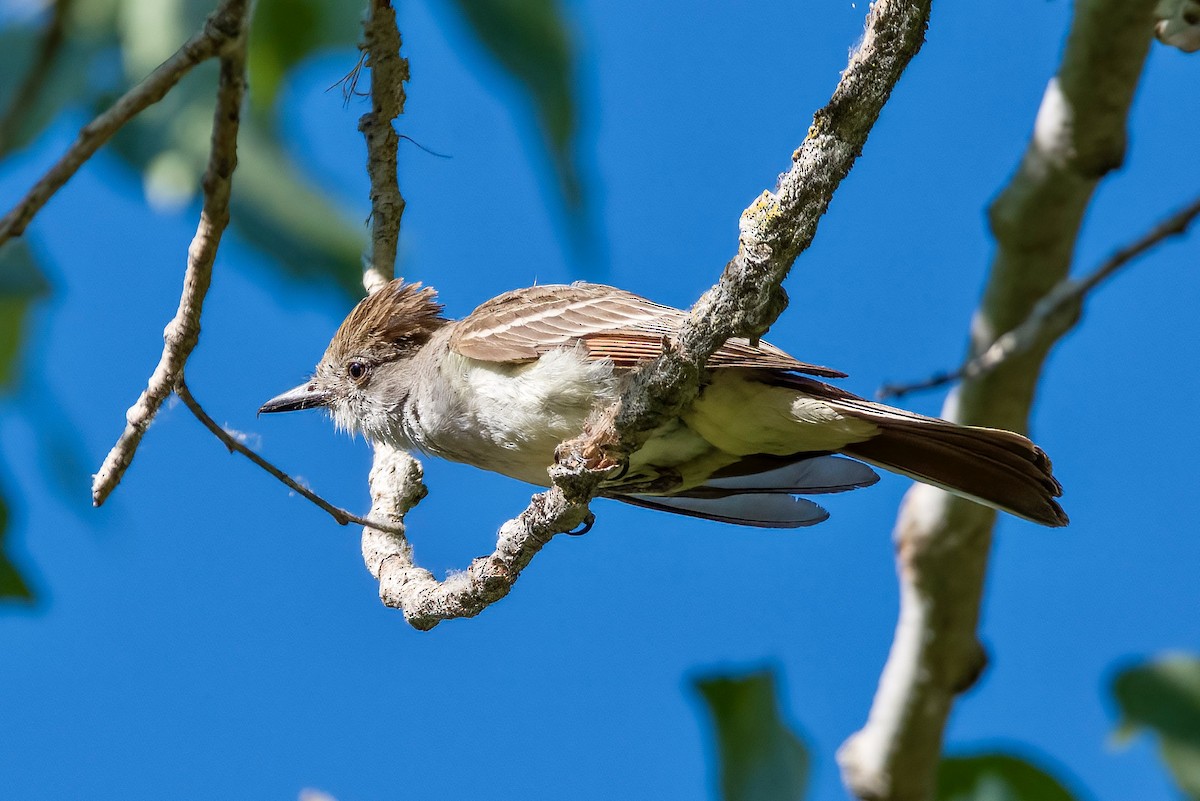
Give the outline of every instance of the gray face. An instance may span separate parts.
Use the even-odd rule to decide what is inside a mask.
[[[267,401],[258,413],[272,413],[324,407],[329,411],[339,429],[362,432],[372,439],[380,439],[393,428],[399,407],[407,393],[407,366],[433,334],[446,324],[432,290],[396,279],[361,301],[345,319],[332,339],[311,380]]]
[[[386,359],[364,352],[358,355],[351,349],[348,355],[338,357],[328,352],[319,364],[312,379],[267,401],[259,410],[259,414],[295,411],[313,408],[326,408],[339,430],[363,433],[371,439],[377,439],[388,430],[391,414],[400,404],[407,393],[403,386],[403,366],[409,362],[412,353],[389,347]]]

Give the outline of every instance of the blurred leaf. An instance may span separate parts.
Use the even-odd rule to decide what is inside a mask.
[[[361,294],[361,260],[367,237],[365,224],[355,223],[301,176],[285,152],[267,114],[243,115],[239,136],[239,158],[231,201],[231,229],[237,237],[271,256],[269,263],[290,278],[308,281],[331,279],[350,295]],[[196,201],[209,152],[216,77],[215,62],[197,67],[159,103],[144,112],[115,136],[110,149],[142,174],[147,200],[158,210],[171,211]],[[132,73],[169,56],[182,38],[163,48],[161,38],[144,43],[159,28],[176,31],[185,39],[199,26],[212,5],[194,0],[168,0],[156,5],[124,0],[121,27],[130,81],[136,79]],[[306,42],[336,42],[336,25],[329,31],[309,33]],[[305,55],[296,45],[274,63],[278,66]],[[321,14],[348,11],[344,5],[333,4]],[[285,0],[266,0],[256,11],[275,4]],[[360,14],[346,14],[356,29]],[[250,96],[260,90],[255,78]],[[252,27],[268,24],[258,17]]]
[[[790,801],[804,796],[809,760],[804,744],[782,719],[778,705],[774,673],[767,670],[739,677],[719,676],[695,680],[695,686],[708,706],[715,726],[722,798],[726,801]]]
[[[9,559],[4,551],[3,546],[7,530],[9,516],[7,504],[0,487],[0,599],[13,598],[32,600],[34,595],[27,583]]]
[[[575,150],[577,115],[574,97],[575,72],[571,38],[557,0],[453,0],[475,36],[500,66],[516,80],[532,99],[537,117],[564,201],[570,210],[578,211],[583,199],[580,175]]]
[[[362,257],[367,241],[366,221],[355,224],[348,220],[343,211],[335,206],[303,179],[283,152],[278,141],[259,126],[252,123],[245,126],[239,142],[239,168],[234,180],[236,189],[231,203],[231,221],[239,237],[273,256],[277,264],[289,277],[307,280],[331,278],[351,296],[356,297],[362,294]]]
[[[351,48],[356,46],[361,31],[362,3],[357,6],[331,0],[259,0],[255,8],[249,43],[249,69],[251,86],[250,101],[256,111],[265,114],[274,108],[277,95],[287,70],[319,49],[332,47]]]
[[[1200,658],[1186,655],[1176,655],[1127,669],[1119,673],[1114,681],[1113,692],[1123,716],[1119,732],[1129,737],[1139,729],[1149,729],[1157,738],[1161,754],[1180,789],[1191,798],[1200,800]]]
[[[149,2],[142,0],[118,0],[116,10],[116,22],[126,74],[131,84],[138,82],[178,50],[182,44],[200,30],[208,16],[216,8],[216,0],[156,0]]]
[[[0,390],[10,389],[17,375],[18,359],[29,309],[34,301],[48,292],[49,286],[33,255],[23,240],[11,240],[0,248]]]
[[[10,241],[0,248],[0,390],[10,389],[16,380],[23,337],[29,312],[35,301],[48,293],[49,285],[25,241],[19,239]],[[27,583],[8,557],[3,548],[9,517],[7,503],[0,487],[0,598],[32,599],[33,595]]]
[[[943,759],[938,768],[937,801],[1075,801],[1075,797],[1054,777],[1029,762],[1014,756],[999,753],[967,757],[948,757]]]
[[[15,95],[29,91],[26,85],[32,70],[39,69],[38,61],[50,15],[47,11],[33,24],[18,24],[0,30],[0,74],[6,77],[0,84],[0,155],[18,150],[37,138],[65,107],[74,102],[85,101],[99,71],[93,67],[99,54],[111,50],[115,44],[110,30],[87,28],[69,19],[64,24],[64,35],[48,68],[43,67],[33,77],[37,82],[32,93],[19,99]]]

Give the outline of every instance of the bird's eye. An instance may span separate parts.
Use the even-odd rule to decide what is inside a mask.
[[[348,374],[353,380],[358,381],[364,378],[367,372],[367,367],[361,362],[355,361],[348,364]]]

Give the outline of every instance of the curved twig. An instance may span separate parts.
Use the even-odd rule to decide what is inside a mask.
[[[232,452],[241,454],[295,492],[311,502],[330,515],[340,525],[355,524],[370,527],[382,532],[403,534],[403,530],[356,515],[340,507],[335,506],[316,493],[304,486],[256,452],[240,442],[208,415],[199,402],[193,397],[182,375],[175,383],[174,391],[196,418]]]

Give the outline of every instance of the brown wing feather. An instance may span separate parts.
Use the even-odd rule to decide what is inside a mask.
[[[577,283],[570,285],[543,285],[507,292],[482,305],[457,324],[450,345],[456,352],[473,359],[497,362],[533,361],[545,351],[582,341],[592,359],[611,359],[618,368],[628,368],[661,354],[663,340],[687,317],[685,312],[652,302],[630,292],[598,284]],[[799,361],[764,341],[754,348],[746,339],[734,338],[725,343],[708,361],[709,368],[742,367],[799,372],[826,377],[845,377],[840,371]]]

